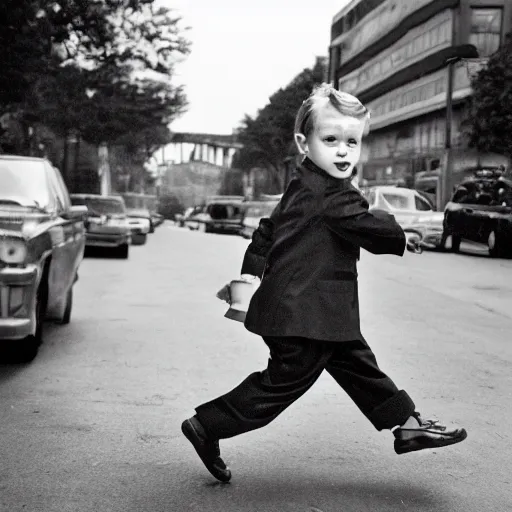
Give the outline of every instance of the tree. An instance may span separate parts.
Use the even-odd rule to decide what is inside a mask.
[[[473,94],[469,105],[467,117],[463,124],[463,131],[468,138],[469,146],[485,152],[493,152],[512,158],[512,35],[508,35],[504,44],[489,59],[487,66],[481,70],[472,80]]]
[[[238,132],[239,141],[245,146],[237,154],[232,165],[246,171],[256,167],[263,167],[270,171],[275,184],[279,190],[283,189],[286,166],[286,158],[296,154],[293,133],[296,114],[302,102],[311,92],[314,86],[324,81],[325,73],[325,59],[318,58],[312,69],[305,69],[291,81],[285,88],[281,88],[269,98],[269,103],[259,111],[254,118],[246,115]]]
[[[131,154],[147,153],[148,144],[152,147],[158,142],[165,143],[169,137],[167,125],[185,110],[186,99],[182,88],[171,84],[174,62],[188,54],[190,45],[181,35],[180,18],[173,15],[170,9],[155,6],[155,0],[58,0],[7,0],[0,7],[0,106],[4,113],[9,113],[11,123],[3,123],[4,131],[11,129],[11,133],[4,133],[4,139],[12,143],[12,120],[16,121],[23,138],[18,135],[21,152],[30,152],[30,128],[36,123],[47,125],[63,137],[71,130],[77,130],[87,142],[97,143],[125,144]],[[143,146],[134,150],[137,141]]]

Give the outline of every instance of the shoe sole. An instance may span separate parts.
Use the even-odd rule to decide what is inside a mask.
[[[398,454],[403,454],[419,450],[440,448],[461,442],[467,438],[467,432],[463,428],[458,436],[450,437],[441,437],[442,441],[427,437],[421,437],[408,441],[395,440],[394,444],[395,452]]]
[[[228,474],[224,474],[219,472],[202,457],[201,453],[201,449],[198,445],[197,440],[199,436],[196,430],[190,420],[185,420],[182,424],[181,428],[182,432],[192,445],[196,452],[199,457],[208,471],[218,480],[224,483],[230,482],[231,478],[231,472],[227,469]]]

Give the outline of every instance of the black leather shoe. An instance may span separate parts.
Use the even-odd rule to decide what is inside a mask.
[[[195,416],[184,421],[181,428],[183,433],[192,444],[203,463],[210,473],[217,479],[222,482],[229,482],[231,478],[231,472],[220,456],[219,441],[208,438],[207,434],[198,419]]]
[[[418,428],[399,428],[394,431],[395,438],[394,447],[396,453],[401,454],[424,449],[440,448],[461,442],[467,438],[467,431],[463,428],[456,428],[448,430],[446,426],[440,425],[438,420],[422,419],[418,413],[414,414],[418,422]],[[404,432],[414,432],[415,436],[403,436]]]

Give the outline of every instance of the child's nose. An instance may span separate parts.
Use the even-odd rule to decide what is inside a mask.
[[[347,148],[346,144],[342,142],[338,147],[338,148],[337,152],[339,156],[345,156],[347,153]]]

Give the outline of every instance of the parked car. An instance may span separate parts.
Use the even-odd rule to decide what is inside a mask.
[[[129,246],[131,242],[131,234],[127,218],[125,205],[122,197],[116,196],[104,196],[92,194],[71,194],[71,201],[73,205],[83,205],[87,207],[88,211],[87,217],[85,222],[86,234],[86,248],[91,248],[98,247],[111,249],[112,253],[121,258],[126,260],[129,256]]]
[[[144,245],[146,242],[148,233],[154,232],[154,228],[151,219],[151,215],[148,209],[128,209],[127,211],[128,223],[130,228],[131,234],[132,245]]]
[[[151,214],[151,218],[154,228],[158,227],[159,226],[163,223],[165,219],[163,215],[155,212],[152,212]]]
[[[394,186],[376,186],[369,189],[367,196],[370,209],[379,209],[387,211],[393,215],[400,226],[404,229],[408,228],[420,230],[423,236],[422,241],[424,246],[439,249],[442,244],[443,222],[444,216],[443,212],[436,212],[431,202],[419,192],[413,189]]]
[[[84,218],[88,209],[84,206],[72,206],[67,188],[60,173],[47,159],[0,155],[0,338],[2,342],[9,340],[18,361],[29,362],[36,356],[43,337],[43,322],[48,318],[64,325],[70,322],[73,302],[73,286],[78,278],[78,270],[83,257],[85,245],[85,235]]]
[[[210,233],[222,233],[239,234],[243,228],[242,220],[243,220],[243,196],[219,196],[209,198],[206,208],[206,212],[209,216],[204,223],[204,231]]]
[[[499,170],[482,170],[475,172],[474,178],[466,179],[457,187],[452,197],[445,207],[444,216],[443,247],[457,253],[460,249],[460,245],[463,240],[487,246],[491,257],[512,257],[512,179],[506,177],[504,173]]]

